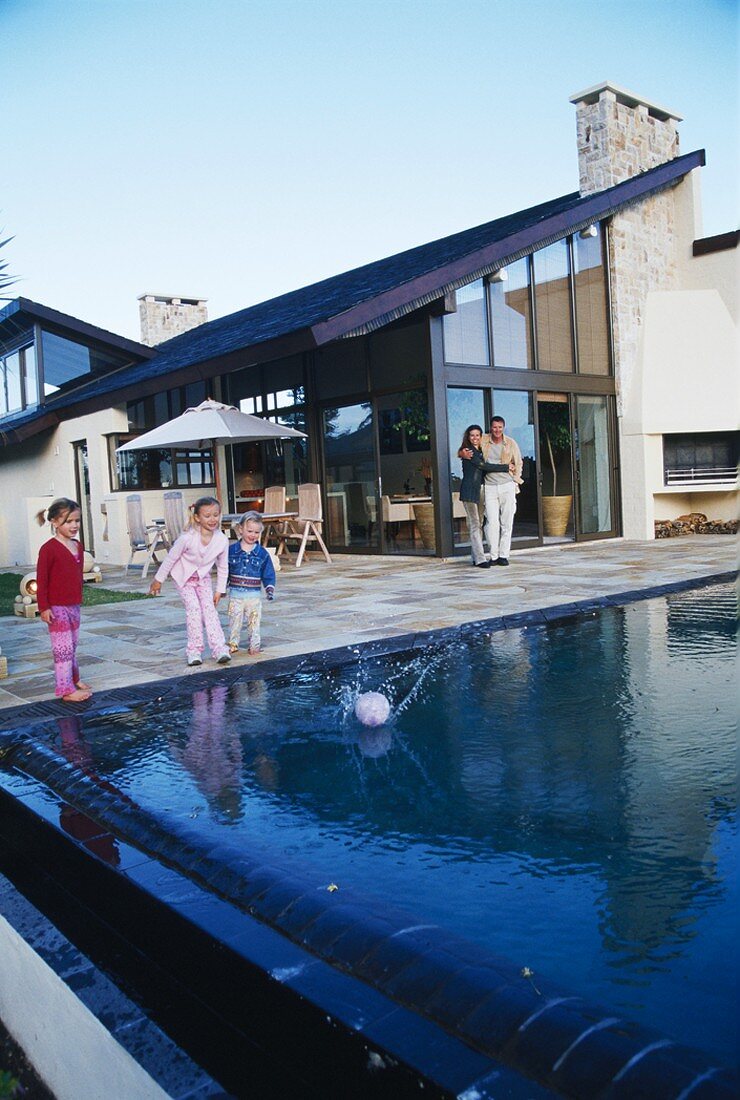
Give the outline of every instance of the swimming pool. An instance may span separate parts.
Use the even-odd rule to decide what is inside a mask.
[[[568,623],[497,632],[327,671],[273,680],[223,678],[192,694],[112,707],[102,715],[51,722],[37,734],[128,808],[133,807],[197,855],[235,866],[246,852],[323,896],[334,885],[339,896],[405,910],[511,960],[534,984],[547,979],[730,1064],[735,1059],[737,864],[733,682],[735,591],[725,585],[612,608]],[[390,723],[373,731],[359,726],[351,710],[357,692],[382,689],[394,704]]]

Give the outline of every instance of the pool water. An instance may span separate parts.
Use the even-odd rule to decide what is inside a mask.
[[[289,680],[221,682],[173,701],[154,702],[55,727],[56,747],[182,835],[203,845],[262,857],[325,890],[328,884],[405,909],[479,943],[565,988],[733,1065],[736,1059],[738,874],[736,812],[735,590],[725,585],[627,605],[556,625],[509,630]],[[358,691],[384,691],[394,707],[388,725],[372,730],[359,726],[352,709]]]

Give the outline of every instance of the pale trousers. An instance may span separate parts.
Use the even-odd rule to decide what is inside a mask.
[[[507,484],[484,484],[485,508],[487,523],[487,535],[492,559],[509,558],[514,518],[516,510],[516,487],[513,481]]]
[[[244,616],[247,616],[247,627],[248,649],[253,652],[259,651],[261,646],[261,623],[262,599],[260,595],[248,596],[230,597],[228,605],[229,635],[230,645],[238,647],[242,630]]]
[[[187,639],[186,648],[188,657],[202,654],[204,648],[203,627],[204,623],[207,638],[213,657],[217,658],[227,652],[224,634],[213,600],[213,590],[210,576],[199,577],[196,573],[182,586],[176,586],[185,607]]]
[[[486,556],[483,546],[483,537],[482,524],[483,510],[481,502],[462,501],[465,510],[471,546],[471,553],[473,562],[476,566],[486,560]]]

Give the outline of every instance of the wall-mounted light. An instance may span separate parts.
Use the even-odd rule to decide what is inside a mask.
[[[594,223],[582,229],[579,233],[579,237],[583,239],[596,238],[598,234],[598,228]]]
[[[508,272],[506,268],[502,268],[493,272],[489,277],[489,282],[504,282],[508,280]]]

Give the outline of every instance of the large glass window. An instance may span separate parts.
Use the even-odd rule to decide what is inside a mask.
[[[373,442],[374,424],[371,403],[362,403],[351,406],[327,408],[323,409],[323,426],[326,486],[328,541],[338,547],[372,548],[378,545],[379,531],[377,520],[376,471]]]
[[[208,486],[215,484],[215,477],[212,450],[192,451],[164,449],[116,452],[116,447],[136,437],[131,434],[109,436],[109,454],[111,474],[111,483],[113,491],[155,490],[175,487]]]
[[[447,363],[488,366],[489,362],[485,288],[482,280],[478,280],[456,290],[457,311],[443,317],[444,344],[444,356]]]
[[[457,455],[466,429],[472,424],[480,425],[484,433],[488,431],[485,409],[485,392],[481,389],[469,389],[453,387],[447,390],[448,441],[451,478],[452,512],[455,546],[469,545],[469,536],[465,510],[460,500],[460,490],[462,479],[462,461]]]
[[[579,504],[580,530],[581,534],[609,533],[613,527],[610,478],[611,470],[607,399],[603,396],[577,395],[575,399],[576,421],[576,456],[578,467],[577,489]]]
[[[37,405],[39,398],[35,346],[31,345],[22,350],[24,384],[25,394],[25,405],[30,406]]]
[[[17,411],[23,408],[21,382],[21,353],[17,351],[5,357],[4,365],[6,406],[8,413]]]
[[[548,371],[569,372],[574,370],[568,242],[562,239],[533,254],[538,364],[539,370]]]
[[[498,367],[527,369],[533,367],[531,323],[530,276],[529,259],[525,257],[507,266],[502,273],[505,277],[490,281],[491,309],[492,316],[494,365]]]
[[[493,393],[493,415],[502,416],[505,421],[505,434],[516,440],[521,451],[523,462],[523,484],[517,497],[517,508],[513,530],[513,542],[539,537],[537,501],[537,469],[535,443],[533,394],[522,391],[515,391],[496,389]]]
[[[42,336],[44,387],[44,396],[53,395],[78,379],[92,373],[106,373],[131,361],[127,357],[115,354],[88,346],[44,330]]]
[[[603,261],[602,235],[599,227],[592,226],[573,237],[577,345],[579,373],[607,376],[610,371],[609,341],[606,277]]]

